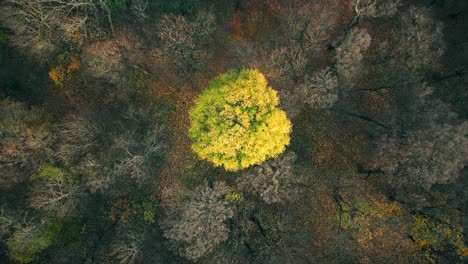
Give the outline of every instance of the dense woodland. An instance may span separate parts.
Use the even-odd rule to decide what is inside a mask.
[[[0,0],[0,263],[282,263],[467,263],[467,231],[468,93],[468,2],[463,0],[93,0]],[[192,128],[195,114],[190,114],[201,94],[220,80],[215,78],[227,73],[234,75],[249,69],[264,77],[279,99],[279,107],[290,121],[288,138],[280,138],[287,148],[255,149],[255,153],[265,152],[263,159],[225,167],[201,157],[202,148],[194,143],[194,135],[205,130]],[[266,135],[262,146],[270,143]]]

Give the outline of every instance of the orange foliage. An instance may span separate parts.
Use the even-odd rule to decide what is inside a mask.
[[[228,23],[228,27],[232,30],[234,35],[239,37],[243,36],[243,32],[241,19],[238,15],[234,15],[234,17],[229,20]]]
[[[67,79],[66,72],[63,67],[59,65],[59,66],[54,67],[50,70],[48,74],[50,79],[58,86],[62,88],[66,79]]]
[[[75,71],[79,70],[81,65],[79,59],[78,60],[77,56],[73,56],[70,58],[70,62],[68,66],[67,72],[70,74],[74,71]]]
[[[119,199],[113,203],[110,211],[108,215],[108,219],[113,222],[120,221],[126,222],[130,216],[131,216],[135,213],[135,209],[133,208],[131,203],[127,200],[122,198],[123,199]]]
[[[81,65],[80,61],[76,55],[70,55],[67,51],[59,56],[58,61],[58,65],[54,67],[50,70],[48,74],[50,79],[58,86],[62,88],[64,87],[65,82],[70,80],[72,76],[72,73],[80,69]]]
[[[70,34],[70,37],[71,41],[75,47],[81,47],[83,45],[83,41],[85,38],[82,33],[77,32],[73,32],[75,33]]]

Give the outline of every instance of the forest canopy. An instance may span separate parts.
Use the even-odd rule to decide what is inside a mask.
[[[468,1],[464,0],[47,0],[0,0],[0,263],[101,264],[228,264],[441,263],[468,263],[467,209],[468,171]]]

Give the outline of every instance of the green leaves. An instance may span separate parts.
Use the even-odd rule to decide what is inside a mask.
[[[47,181],[57,180],[58,181],[63,181],[64,179],[64,175],[63,171],[59,168],[48,164],[41,164],[31,176],[30,180],[38,180],[43,179]]]
[[[211,84],[200,96],[195,106],[190,112],[191,122],[191,127],[189,131],[189,137],[193,140],[192,149],[202,158],[213,162],[215,166],[224,166],[225,170],[235,171],[260,163],[283,152],[290,139],[291,123],[286,116],[285,112],[277,108],[279,101],[276,92],[272,88],[267,86],[267,81],[261,73],[255,70],[243,70],[239,73],[229,72],[214,79]]]
[[[229,203],[236,204],[242,202],[244,198],[242,194],[243,193],[235,192],[231,192],[225,195],[225,200],[229,202]]]
[[[53,218],[46,221],[46,223],[35,226],[27,226],[16,231],[10,239],[6,243],[10,258],[20,263],[28,263],[34,260],[36,254],[50,246],[54,241],[55,237],[59,234],[62,229],[62,224],[60,218]]]

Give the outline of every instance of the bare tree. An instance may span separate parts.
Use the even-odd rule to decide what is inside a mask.
[[[304,78],[306,67],[309,62],[311,54],[315,54],[327,48],[327,44],[331,42],[332,36],[337,25],[337,16],[332,13],[337,7],[335,1],[321,0],[313,3],[305,1],[292,1],[278,13],[279,18],[282,22],[280,27],[283,37],[278,37],[275,45],[277,47],[270,52],[270,59],[268,67],[275,73],[268,74],[282,78],[289,78],[296,83]]]
[[[204,185],[196,187],[193,191],[181,196],[174,193],[182,191],[173,188],[167,189],[162,194],[162,205],[165,215],[161,220],[160,224],[164,232],[164,236],[172,241],[176,244],[180,254],[190,260],[195,260],[211,252],[222,242],[228,239],[229,230],[224,221],[232,217],[233,213],[224,196],[230,192],[230,188],[222,182],[215,182],[211,188],[206,182]],[[178,201],[181,197],[182,201]]]
[[[101,127],[95,122],[91,121],[91,119],[80,116],[71,116],[67,122],[62,125],[59,133],[61,141],[57,155],[58,159],[67,162],[74,162],[86,154],[92,149],[97,146],[97,143],[100,137]]]
[[[145,242],[147,235],[146,230],[140,230],[143,228],[137,228],[128,224],[117,227],[116,233],[117,232],[116,236],[110,246],[109,253],[108,251],[107,256],[113,263],[126,264],[140,263],[143,253],[143,243]],[[137,223],[132,223],[135,225]]]
[[[100,191],[107,190],[115,182],[115,178],[112,175],[111,168],[106,164],[92,154],[88,154],[77,164],[76,168],[81,172],[84,177],[85,184],[89,190],[93,193]]]
[[[416,71],[427,69],[436,68],[439,63],[440,58],[444,52],[445,48],[445,44],[443,38],[443,26],[442,22],[435,21],[431,15],[431,10],[426,8],[419,8],[412,6],[401,17],[401,22],[400,31],[396,34],[395,53],[396,59],[405,66],[411,70]]]
[[[3,238],[10,235],[15,230],[32,225],[36,221],[36,217],[27,210],[23,211],[17,211],[7,207],[4,203],[0,208],[0,238],[4,239]]]
[[[258,54],[252,42],[244,39],[240,39],[232,44],[230,49],[228,53],[231,56],[235,58],[235,64],[231,67],[234,67],[240,70],[243,68],[258,68],[258,64],[257,60]]]
[[[203,47],[209,37],[215,30],[214,16],[208,12],[200,12],[192,21],[183,16],[175,15],[164,15],[160,21],[159,26],[159,37],[161,41],[161,50],[167,62],[174,62],[190,70],[194,70],[201,61],[206,59],[207,51]]]
[[[315,108],[322,108],[324,109],[332,107],[338,99],[339,92],[338,88],[338,80],[335,72],[333,72],[329,67],[320,71],[314,75],[309,77],[306,77],[304,83],[300,85],[297,89],[297,93],[303,102]]]
[[[329,109],[338,101],[340,93],[338,78],[336,72],[328,67],[310,75],[306,75],[303,82],[288,90],[281,90],[281,105],[291,119],[299,114],[303,106],[306,105],[316,109]]]
[[[468,122],[460,122],[457,118],[455,113],[451,111],[449,105],[439,100],[431,98],[432,89],[423,84],[417,87],[418,99],[412,106],[404,123],[394,134],[385,136],[378,144],[378,150],[376,167],[380,167],[392,175],[392,180],[395,185],[413,185],[428,189],[434,184],[443,184],[453,182],[458,176],[468,161]]]
[[[277,75],[283,78],[292,78],[292,80],[296,82],[300,80],[304,76],[305,72],[305,68],[308,62],[308,59],[305,51],[297,44],[293,43],[276,49],[271,53],[270,58],[271,62],[269,67],[276,71],[275,75]]]
[[[285,40],[290,44],[297,44],[305,51],[309,51],[316,52],[320,49],[325,49],[330,42],[333,34],[337,26],[338,18],[334,12],[338,9],[337,1],[324,0],[320,0],[313,3],[306,1],[291,1],[287,6],[279,12],[280,19],[285,22],[281,24],[281,26],[285,35]]]
[[[141,138],[135,130],[129,130],[115,141],[114,148],[118,151],[123,152],[124,158],[119,161],[115,166],[113,170],[113,175],[128,175],[138,183],[143,184],[149,175],[151,168],[149,163],[151,159],[155,155],[161,154],[162,150],[165,146],[161,138],[161,129],[158,127],[152,129],[148,129],[145,135]]]
[[[75,204],[77,196],[81,193],[79,186],[74,183],[71,179],[63,178],[65,179],[42,179],[34,180],[29,195],[29,204],[32,208],[58,212],[60,214],[64,214],[74,207],[74,202]]]
[[[133,14],[138,17],[141,18],[147,18],[147,16],[146,11],[149,6],[150,2],[149,0],[132,0],[131,3],[130,9],[132,13]]]
[[[2,205],[0,209],[0,239],[3,239],[5,235],[6,236],[10,234],[13,228],[16,224],[18,220],[12,212],[6,208],[5,209],[5,205]]]
[[[142,65],[146,59],[146,52],[144,48],[143,42],[130,28],[120,28],[111,39],[96,42],[83,48],[82,59],[85,72],[91,76],[99,78],[103,78],[120,88],[124,90],[135,87],[133,81],[137,79],[136,73],[144,72]]]
[[[303,189],[304,183],[302,178],[298,175],[294,173],[293,166],[296,156],[293,152],[288,152],[275,159],[267,161],[246,171],[237,181],[237,185],[239,189],[258,194],[267,204],[276,203],[282,203],[287,201],[291,201],[298,198]]]
[[[364,28],[358,28],[354,27],[349,35],[348,34],[344,40],[337,49],[337,62],[336,67],[338,78],[342,86],[352,86],[356,80],[360,76],[361,68],[362,70],[363,53],[367,50],[371,43],[371,38],[366,29]]]
[[[16,46],[26,51],[38,55],[43,55],[47,51],[53,51],[59,43],[70,41],[75,38],[86,38],[91,34],[101,33],[104,31],[100,25],[99,18],[102,13],[106,16],[110,28],[113,33],[112,19],[110,12],[110,7],[111,1],[105,0],[5,0],[0,10],[0,16],[2,23],[14,31],[15,35],[11,37],[11,42]]]
[[[397,13],[398,9],[401,5],[401,0],[359,0],[356,4],[356,8],[359,12],[360,16],[372,18],[381,17],[393,16]]]
[[[4,209],[2,208],[0,212],[0,238],[3,238],[4,235],[9,233],[9,230],[12,225],[13,225],[15,220],[14,217],[7,215],[4,214]]]
[[[124,70],[124,66],[122,62],[123,52],[124,52],[119,46],[117,42],[113,40],[106,40],[101,42],[97,42],[85,48],[83,55],[83,60],[85,64],[89,70],[89,74],[96,77],[106,78],[114,82],[120,81],[120,77]]]

